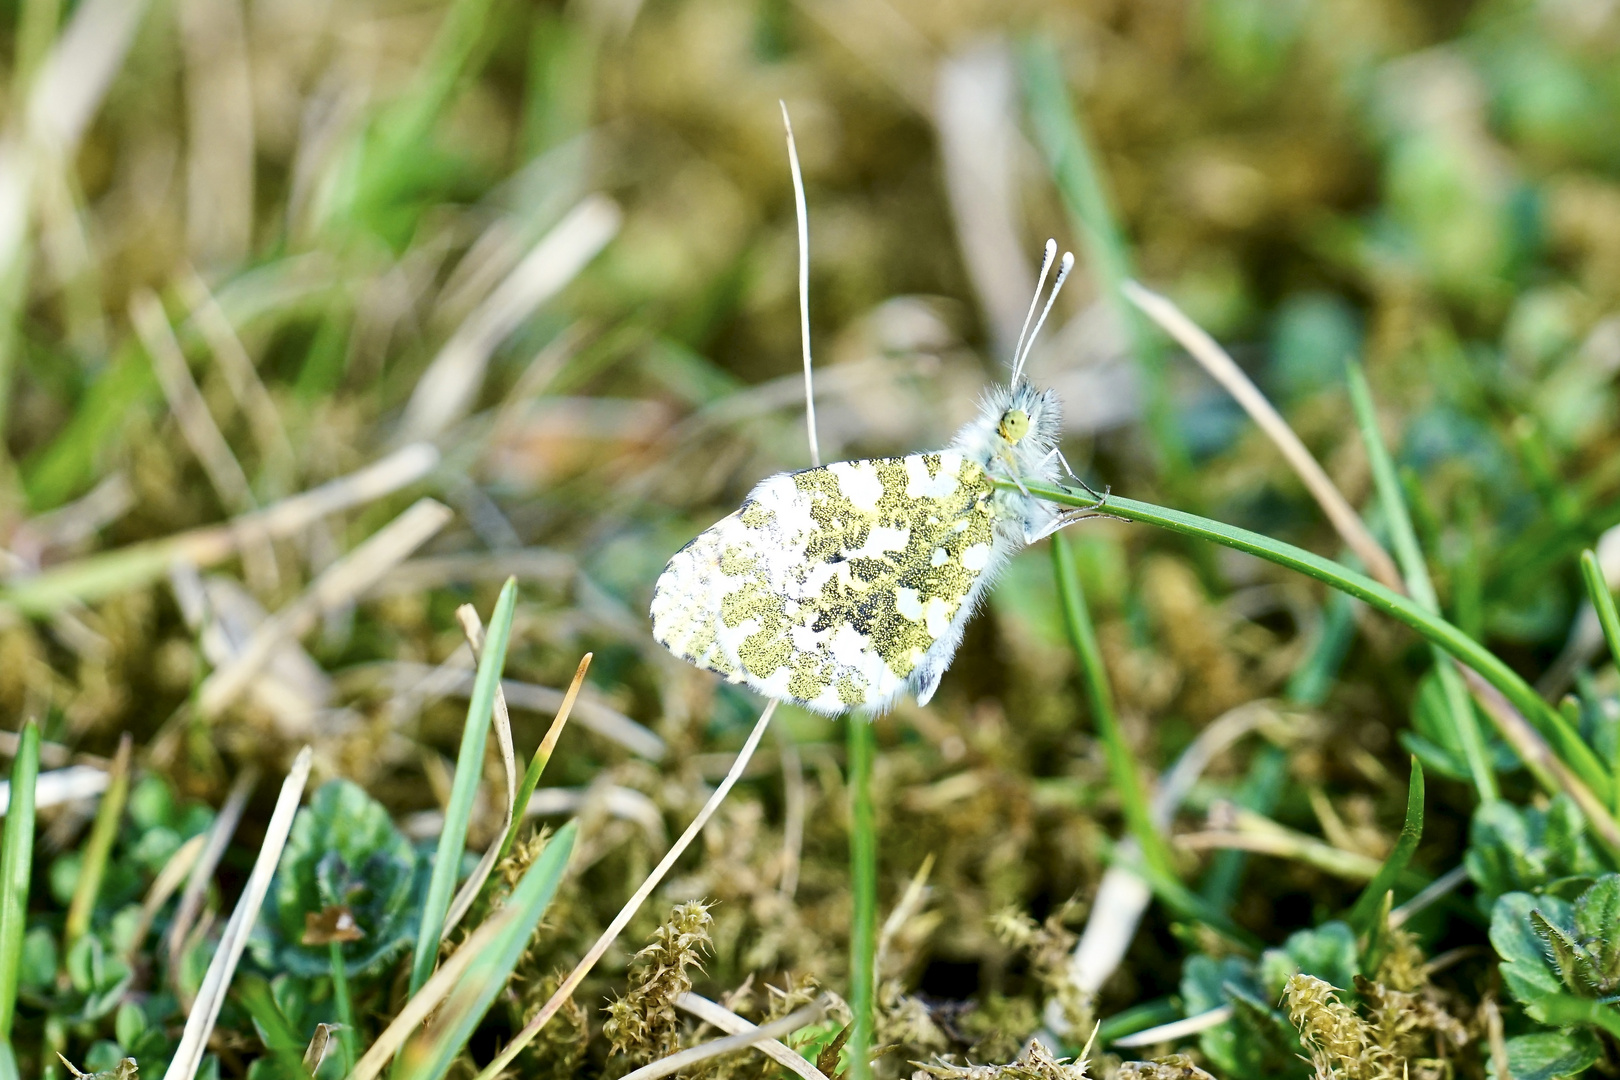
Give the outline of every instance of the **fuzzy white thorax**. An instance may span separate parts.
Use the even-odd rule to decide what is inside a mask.
[[[982,465],[990,475],[1017,483],[1055,484],[1062,475],[1062,467],[1056,452],[1061,436],[1061,406],[1053,390],[1037,390],[1021,377],[1013,386],[993,386],[981,400],[979,415],[959,430],[949,446]],[[1007,512],[998,516],[998,527],[1011,532],[1010,527],[1023,526],[1008,538],[1017,540],[1019,546],[1045,535],[1058,512],[1053,505],[1019,491],[999,491],[996,504]],[[1002,434],[1004,418],[1013,410],[1021,410],[1028,418],[1028,431],[1020,438],[1012,441]]]

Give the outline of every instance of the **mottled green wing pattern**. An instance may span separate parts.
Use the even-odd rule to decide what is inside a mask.
[[[848,462],[776,476],[762,482],[738,511],[713,526],[674,556],[657,583],[652,608],[654,636],[675,654],[769,695],[831,714],[858,708],[884,708],[915,680],[926,654],[947,664],[994,548],[992,485],[978,463],[950,451]]]

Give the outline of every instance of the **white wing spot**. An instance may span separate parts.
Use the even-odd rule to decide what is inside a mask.
[[[931,560],[931,566],[936,567],[943,565],[949,561],[949,556],[944,548],[935,548],[932,553]]]
[[[923,609],[918,591],[909,587],[899,587],[896,591],[896,607],[900,614],[912,621],[921,621],[923,617]]]
[[[976,544],[969,547],[962,553],[961,560],[963,566],[969,570],[976,572],[982,571],[988,563],[991,550],[990,546],[986,544]]]
[[[925,621],[927,630],[931,637],[937,639],[947,632],[950,622],[950,607],[943,598],[934,597],[929,599],[925,607]]]
[[[908,482],[905,494],[910,499],[932,498],[937,499],[947,498],[956,492],[960,485],[958,480],[951,470],[942,469],[938,475],[930,476],[925,458],[920,455],[911,455],[904,459]]]
[[[846,552],[847,558],[881,558],[885,552],[905,551],[910,539],[910,528],[897,528],[879,525],[871,528],[864,544],[859,549],[851,549]]]
[[[829,643],[829,653],[836,662],[847,667],[860,667],[870,643],[869,638],[849,624],[844,622],[835,630]]]
[[[882,482],[875,467],[870,462],[836,462],[827,467],[830,473],[838,479],[841,492],[857,509],[865,513],[872,513],[876,511],[883,492]]]

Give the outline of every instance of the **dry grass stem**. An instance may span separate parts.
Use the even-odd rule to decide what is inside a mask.
[[[110,775],[106,769],[88,765],[75,765],[42,773],[37,776],[35,788],[35,808],[41,809],[100,795],[109,787]],[[10,804],[10,780],[0,781],[0,815],[4,815]]]
[[[464,698],[471,695],[474,679],[468,653],[459,650],[438,667],[404,662],[392,662],[354,670],[351,675],[374,682],[381,676],[387,681],[410,686],[404,693],[415,696],[420,707],[449,694]],[[572,722],[603,737],[648,760],[659,761],[666,756],[667,748],[662,738],[648,728],[583,692],[576,700],[572,713]],[[509,707],[519,711],[557,715],[567,700],[567,691],[504,678],[500,684]]]
[[[505,837],[512,827],[518,783],[518,776],[509,715],[504,694],[497,682],[491,717],[506,783],[503,820],[499,830],[476,865],[474,871],[453,898],[447,913],[440,939],[447,937],[472,905],[498,859]],[[458,607],[456,614],[476,663],[481,655],[484,639],[484,628],[474,606],[467,604]]]
[[[759,1030],[757,1026],[721,1005],[692,992],[686,992],[676,999],[675,1005],[700,1020],[730,1035],[737,1035]],[[776,1039],[767,1039],[753,1044],[755,1048],[804,1080],[829,1080],[823,1073],[796,1051]]]
[[[331,514],[379,499],[423,478],[439,463],[439,452],[427,443],[408,445],[351,474],[220,525],[208,526],[64,563],[25,580],[11,582],[0,594],[0,606],[28,614],[47,615],[75,601],[89,602],[147,585],[163,576],[177,559],[207,568],[236,555],[244,544],[265,537],[279,539],[297,534]]]
[[[766,1040],[776,1040],[802,1028],[817,1023],[827,1012],[829,1001],[824,998],[775,1021],[684,1050],[639,1068],[625,1075],[621,1080],[654,1080],[680,1072],[700,1062],[752,1047]]]
[[[470,408],[482,384],[491,354],[535,309],[566,286],[617,233],[622,215],[616,204],[604,196],[594,194],[580,203],[542,238],[500,285],[466,318],[421,377],[407,407],[401,427],[403,440],[430,439],[442,433]]]
[[[200,833],[181,844],[168,859],[153,881],[143,899],[138,920],[131,934],[126,956],[132,958],[137,956],[154,920],[161,909],[186,880],[206,846],[209,833]]]
[[[798,290],[805,404],[808,447],[812,466],[820,468],[821,460],[815,412],[815,398],[810,331],[809,300],[809,251],[808,218],[804,184],[791,121],[785,101],[779,101],[786,135],[786,142],[794,191],[798,242]]]
[[[1115,1039],[1111,1045],[1116,1047],[1129,1048],[1176,1042],[1210,1029],[1231,1019],[1234,1011],[1232,1006],[1226,1005],[1202,1013]]]
[[[299,639],[315,627],[323,614],[353,600],[446,525],[453,515],[444,505],[424,497],[323,572],[302,595],[261,624],[233,662],[207,676],[197,693],[197,707],[202,717],[216,716],[235,701],[285,641]]]
[[[697,815],[542,1008],[479,1075],[478,1080],[490,1080],[500,1074],[569,999],[582,981],[700,832],[728,794],[756,749],[779,703],[774,699],[768,702],[738,755],[732,770],[711,795]]]
[[[205,836],[206,844],[191,871],[166,938],[170,970],[177,970],[182,948],[202,908],[208,886],[236,830],[248,801],[259,779],[259,770],[250,764],[237,776],[224,802]]]
[[[313,756],[312,748],[305,746],[297,756],[283,784],[249,880],[227,924],[188,1015],[179,1044],[163,1080],[191,1080],[195,1076],[230,983],[276,869],[308,779]]]
[[[1611,852],[1620,853],[1620,824],[1593,792],[1557,755],[1530,723],[1498,690],[1472,669],[1458,665],[1475,699],[1491,719],[1499,732],[1529,769],[1549,788],[1565,792],[1574,800],[1601,841]]]
[[[211,351],[238,407],[243,410],[269,475],[279,484],[291,482],[297,458],[274,401],[258,375],[257,369],[222,306],[195,270],[188,269],[176,278],[175,287],[190,313],[190,318]]]
[[[1122,294],[1182,345],[1189,353],[1243,408],[1280,451],[1313,496],[1348,547],[1360,558],[1374,578],[1396,592],[1404,592],[1404,582],[1394,561],[1369,530],[1293,430],[1231,357],[1204,331],[1184,315],[1172,301],[1129,280],[1121,285]]]

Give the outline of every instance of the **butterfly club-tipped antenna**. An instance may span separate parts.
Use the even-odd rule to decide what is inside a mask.
[[[1016,385],[1018,374],[1017,364],[1019,355],[1022,353],[1025,340],[1041,295],[1051,266],[1056,256],[1057,246],[1055,239],[1049,238],[1045,245],[1038,281],[1016,344],[1012,360],[1013,366],[1012,384]]]
[[[1056,277],[1046,303],[1033,329],[1027,336],[1021,335],[1019,349],[1015,357],[1012,379],[1012,384],[1016,386],[1021,378],[1025,364],[1036,340],[1074,264],[1074,255],[1070,252],[1065,252],[1062,257]],[[1056,250],[1055,242],[1048,240],[1040,284],[1044,285],[1046,270],[1050,263],[1051,255]],[[1034,303],[1039,299],[1040,289],[1038,285],[1036,296],[1032,298],[1031,313],[1034,309]]]

